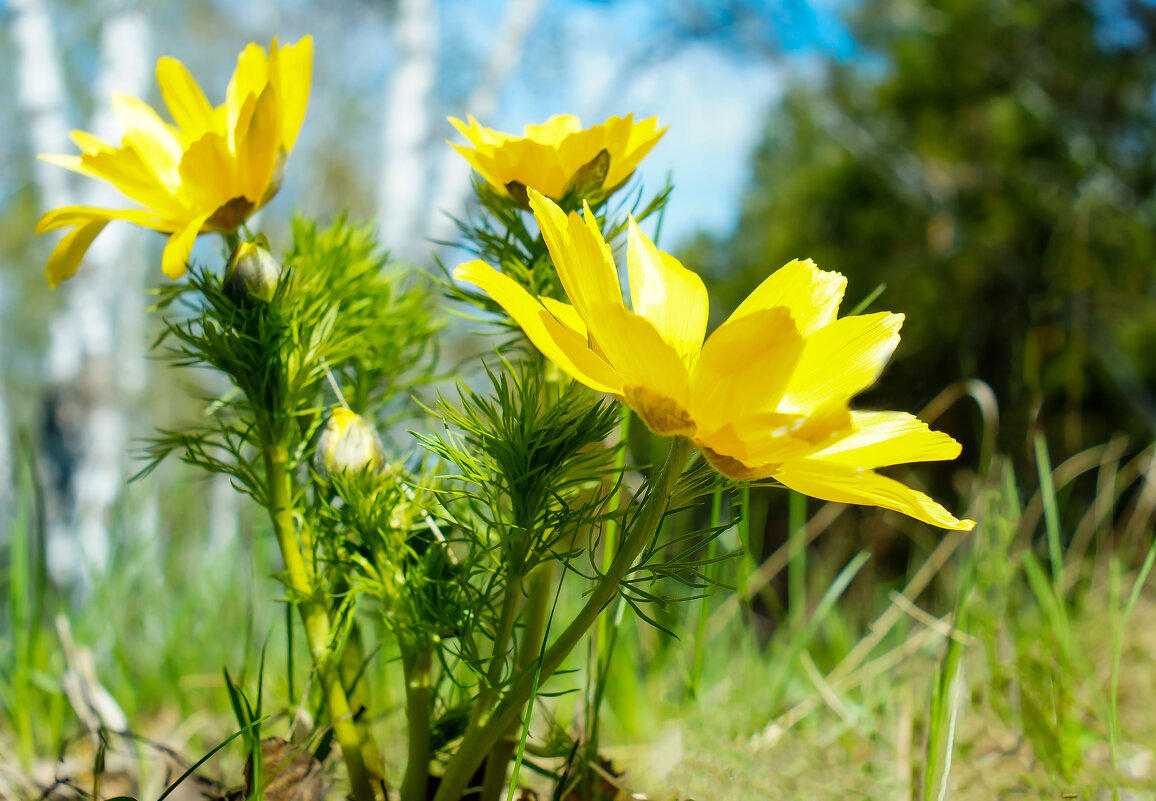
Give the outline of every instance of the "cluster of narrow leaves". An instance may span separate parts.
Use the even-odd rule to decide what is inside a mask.
[[[226,292],[219,273],[194,265],[187,283],[162,286],[157,307],[171,315],[159,343],[175,365],[213,368],[230,379],[232,390],[210,400],[204,422],[157,436],[148,449],[149,471],[170,452],[211,472],[229,474],[237,486],[265,506],[259,451],[270,432],[287,432],[298,463],[308,463],[325,408],[335,403],[328,376],[335,377],[347,401],[365,410],[371,405],[384,423],[405,411],[397,402],[411,388],[429,379],[425,366],[433,355],[432,334],[438,329],[428,303],[429,289],[416,276],[382,268],[385,262],[368,227],[353,226],[341,217],[323,231],[316,223],[299,217],[293,223],[293,246],[286,256],[273,303],[237,301]]]

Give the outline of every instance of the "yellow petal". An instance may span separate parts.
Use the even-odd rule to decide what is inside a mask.
[[[875,506],[894,510],[935,526],[966,531],[974,528],[974,521],[957,519],[942,506],[926,495],[899,482],[873,472],[811,459],[786,463],[773,477],[786,486],[806,495],[828,501]]]
[[[593,214],[586,208],[586,221],[573,213],[568,217],[557,205],[531,187],[528,192],[530,203],[555,266],[567,295],[581,316],[589,321],[588,309],[596,305],[622,306],[621,290],[610,250],[602,237]]]
[[[182,179],[182,196],[188,207],[198,213],[210,209],[215,209],[242,192],[236,173],[239,163],[228,151],[228,146],[224,136],[214,132],[209,132],[191,144],[184,153],[179,169]]]
[[[258,96],[250,93],[242,101],[232,124],[228,127],[228,144],[230,153],[237,154],[240,150],[243,140],[249,129],[252,116],[255,110]]]
[[[909,413],[886,411],[853,411],[852,416],[852,432],[847,436],[839,439],[814,455],[817,460],[854,467],[871,468],[913,462],[946,460],[955,459],[961,453],[961,445],[946,433],[930,430],[926,423]]]
[[[475,284],[506,310],[519,325],[533,344],[548,358],[574,379],[597,391],[621,395],[623,387],[622,377],[587,345],[586,337],[561,323],[516,282],[482,262],[476,260],[458,266],[454,272],[455,278]]]
[[[456,118],[450,117],[446,118],[474,147],[480,150],[492,150],[494,146],[515,138],[501,132],[483,126],[471,115],[467,116],[468,124]]]
[[[46,268],[46,276],[50,286],[54,288],[62,281],[72,276],[76,271],[87,250],[96,236],[102,231],[109,220],[96,218],[80,223],[59,242],[49,257]]]
[[[158,60],[156,72],[162,95],[174,121],[181,130],[183,140],[187,143],[197,140],[214,126],[213,109],[203,92],[186,68],[180,61],[170,57],[164,57]]]
[[[664,340],[673,346],[689,366],[693,366],[703,345],[708,315],[708,297],[704,284],[698,275],[687,269],[671,256],[658,250],[652,241],[641,232],[631,216],[628,226],[628,271],[632,310],[649,320],[656,328]]]
[[[729,322],[715,330],[707,340],[692,374],[691,409],[702,430],[712,430],[731,422],[775,410],[793,374],[804,349],[804,342],[786,308],[764,309]]]
[[[89,174],[83,164],[82,156],[59,154],[38,154],[37,159],[43,161],[83,174]]]
[[[270,74],[270,80],[274,83],[280,111],[280,145],[287,150],[291,150],[294,145],[305,115],[310,94],[313,57],[313,41],[311,36],[305,36],[294,45],[285,45],[279,49],[278,58],[279,67],[275,74]]]
[[[480,143],[474,137],[474,128],[473,126],[476,122],[472,116],[469,117],[472,125],[468,125],[459,119],[454,117],[448,117],[446,118],[456,130],[469,140],[476,146]]]
[[[834,321],[847,284],[846,278],[841,273],[818,270],[810,259],[804,261],[794,260],[778,270],[761,283],[732,314],[731,319],[736,319],[761,309],[783,306],[789,309],[800,332],[806,337]]]
[[[273,86],[267,86],[258,99],[249,123],[248,130],[238,144],[239,187],[241,194],[255,203],[261,202],[272,179],[278,152],[280,134],[278,112],[278,100]]]
[[[112,107],[119,123],[125,131],[124,140],[135,148],[143,160],[167,187],[174,189],[180,184],[176,171],[182,154],[181,143],[174,130],[157,115],[155,111],[141,100],[122,94],[112,94]]]
[[[602,181],[602,187],[614,188],[628,178],[642,158],[662,135],[654,118],[635,124],[631,115],[611,118],[601,124],[583,130],[576,116],[559,114],[540,125],[527,125],[521,137],[482,127],[471,115],[466,123],[451,117],[449,122],[470,142],[473,148],[456,147],[484,178],[499,191],[509,195],[508,184],[515,181],[554,199],[560,198],[570,186],[576,173],[604,150],[610,158],[607,171]],[[588,191],[597,187],[585,186]]]
[[[70,133],[70,140],[79,147],[84,154],[94,153],[104,150],[115,150],[115,146],[101,139],[93,134],[79,130],[72,130]]]
[[[150,165],[146,163],[135,146],[130,143],[126,147],[87,152],[78,157],[60,156],[40,156],[45,160],[82,174],[110,182],[121,192],[135,201],[162,214],[176,213],[181,207],[168,187]]]
[[[166,227],[166,223],[150,211],[133,209],[121,210],[113,210],[93,207],[71,206],[51,210],[42,215],[35,229],[37,234],[41,234],[64,227],[83,225],[92,220],[99,219],[106,222],[115,219],[128,221],[141,226],[163,231],[172,230]]]
[[[480,145],[495,145],[516,139],[517,137],[492,129],[482,126],[473,115],[467,115],[469,130],[468,138],[473,142]]]
[[[657,118],[653,117],[638,123],[633,122],[632,114],[628,114],[623,121],[628,127],[626,142],[620,146],[620,153],[611,149],[611,163],[604,186],[615,187],[627,180],[641,161],[659,141],[667,129],[657,129]]]
[[[566,180],[573,178],[573,173],[596,157],[602,149],[606,149],[612,165],[615,156],[620,153],[621,147],[611,140],[606,129],[601,126],[575,132],[565,137],[563,141],[552,147],[557,156],[559,166],[571,172]]]
[[[539,125],[529,124],[524,127],[524,137],[549,145],[558,145],[569,136],[581,130],[579,118],[574,115],[557,114],[552,116],[544,123]]]
[[[505,182],[516,181],[533,188],[550,198],[561,198],[573,172],[560,162],[557,151],[530,140],[516,140],[502,146],[483,158],[492,163],[491,171]]]
[[[730,427],[740,444],[729,449],[713,445],[716,450],[741,460],[750,467],[751,478],[764,478],[773,474],[783,463],[813,455],[851,431],[851,413],[843,402],[832,401],[813,410],[806,415],[765,412],[747,418],[737,419]]]
[[[504,193],[506,192],[504,185],[495,173],[489,169],[489,165],[487,161],[482,158],[478,151],[470,148],[452,143],[448,143],[464,157],[475,170],[493,186]]]
[[[549,312],[565,326],[573,330],[585,339],[588,335],[587,326],[572,305],[543,296],[538,299]]]
[[[781,465],[781,459],[768,464],[763,457],[763,453],[752,455],[751,451],[752,445],[764,452],[768,450],[767,444],[773,444],[778,452],[788,454],[793,457],[807,454],[798,440],[780,435],[802,420],[802,415],[781,414],[772,412],[749,419],[740,427],[730,423],[710,432],[697,434],[694,439],[707,459],[721,474],[736,480],[747,481],[765,478]],[[766,441],[757,443],[752,436],[752,432],[759,432]]]
[[[824,327],[807,338],[802,357],[778,411],[786,412],[805,412],[835,400],[847,400],[862,390],[874,383],[899,341],[899,332],[904,315],[881,312],[874,314],[842,318]]]
[[[625,400],[655,433],[668,436],[694,433],[695,427],[689,411],[689,377],[686,365],[672,346],[665,341],[649,321],[619,305],[600,304],[591,309],[585,318],[593,338],[612,367],[623,377]]]
[[[263,48],[254,43],[249,43],[238,57],[237,65],[226,90],[226,126],[228,131],[237,131],[240,121],[242,131],[247,124],[242,121],[243,111],[249,97],[255,97],[262,92],[268,81],[266,53]]]
[[[207,214],[194,219],[184,227],[174,232],[170,237],[165,247],[162,258],[162,269],[166,276],[174,280],[178,279],[185,274],[191,251],[197,235],[211,214]]]

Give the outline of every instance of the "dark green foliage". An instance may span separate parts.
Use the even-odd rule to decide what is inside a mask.
[[[529,211],[475,176],[474,183],[475,195],[483,212],[474,217],[455,221],[469,250],[478,258],[514,279],[535,296],[544,296],[567,302],[567,298],[544,242]],[[644,204],[642,187],[627,193],[611,205],[609,193],[587,199],[607,242],[613,245],[626,229],[628,214],[641,221],[662,211],[673,187],[669,182]],[[449,297],[504,315],[497,304],[486,295],[447,280],[445,291]],[[574,189],[560,200],[558,205],[565,211],[582,213],[584,197]]]
[[[210,403],[205,422],[157,437],[148,451],[152,465],[175,450],[188,462],[232,476],[238,486],[264,504],[257,446],[271,437],[290,435],[290,451],[298,462],[308,461],[322,410],[342,399],[334,396],[326,374],[330,370],[354,409],[371,409],[378,418],[405,409],[406,391],[429,378],[419,367],[431,357],[431,343],[438,326],[433,317],[426,288],[412,275],[387,266],[367,227],[357,227],[340,218],[323,231],[314,222],[299,218],[293,222],[294,245],[284,259],[283,274],[271,303],[235,303],[223,290],[221,278],[213,271],[194,266],[187,283],[163,287],[158,309],[187,314],[187,319],[173,315],[161,342],[176,365],[212,367],[225,374],[236,388]]]
[[[1150,90],[1156,80],[1156,15],[1147,3],[1123,3],[1110,19],[1098,19],[1092,4],[1069,0],[864,0],[848,23],[863,52],[853,62],[828,62],[820,78],[795,85],[771,113],[737,231],[726,241],[699,240],[687,255],[688,263],[707,267],[723,300],[716,308],[731,309],[766,275],[793,257],[813,257],[821,268],[843,272],[851,280],[846,309],[882,282],[887,290],[875,306],[908,314],[902,343],[880,386],[864,399],[864,405],[913,410],[960,377],[982,379],[994,387],[1005,415],[1001,445],[1019,459],[1030,458],[1030,434],[1041,422],[1069,454],[1123,427],[1146,436],[1156,419],[1149,390],[1156,368],[1150,358],[1156,318],[1152,272],[1156,243],[1152,196],[1156,183],[1156,110]],[[966,423],[955,420],[950,429],[966,437]]]
[[[672,636],[677,636],[671,627],[679,624],[671,609],[674,604],[709,597],[714,587],[733,589],[720,579],[718,565],[744,555],[741,550],[730,550],[716,555],[714,541],[738,522],[741,516],[724,523],[715,523],[702,528],[694,526],[695,511],[700,509],[705,499],[726,492],[731,483],[700,458],[681,475],[670,501],[670,505],[653,542],[645,548],[621,588],[622,596],[641,619]],[[625,518],[624,525],[629,529],[639,508],[636,504]],[[652,610],[644,609],[643,604],[652,605]]]
[[[566,378],[545,376],[539,363],[532,368],[500,373],[488,372],[495,395],[490,399],[459,385],[460,409],[443,398],[433,411],[447,424],[447,434],[421,438],[426,447],[460,471],[445,490],[447,507],[463,510],[463,526],[470,529],[484,550],[493,550],[503,566],[523,576],[554,548],[576,536],[576,528],[597,519],[611,487],[605,486],[614,482],[612,463],[614,449],[602,444],[617,425],[617,409]]]
[[[408,642],[431,642],[440,637],[454,637],[464,624],[462,569],[452,560],[447,549],[434,542],[445,536],[426,510],[432,499],[415,495],[407,486],[407,477],[393,470],[378,474],[368,470],[359,473],[335,475],[327,492],[324,481],[317,481],[316,503],[305,513],[311,529],[323,538],[321,549],[342,586],[333,588],[335,595],[344,593],[341,587],[375,598],[392,633]]]
[[[434,335],[442,325],[435,317],[430,288],[422,274],[389,266],[372,235],[372,226],[353,226],[340,217],[327,229],[321,229],[310,219],[299,217],[293,221],[293,248],[286,257],[286,263],[294,268],[293,287],[297,296],[314,299],[320,310],[333,305],[336,318],[333,336],[333,353],[327,363],[342,382],[342,389],[353,409],[377,409],[386,401],[396,410],[412,388],[429,380],[428,371],[422,367],[436,360]]]

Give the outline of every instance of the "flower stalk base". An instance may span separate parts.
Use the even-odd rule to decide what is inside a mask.
[[[657,530],[666,511],[669,499],[692,449],[691,441],[680,437],[673,439],[667,460],[656,477],[637,517],[608,570],[596,584],[579,613],[542,656],[540,670],[535,662],[518,672],[486,723],[477,729],[467,733],[455,755],[448,765],[433,801],[459,801],[467,789],[469,781],[488,753],[517,723],[523,709],[538,685],[556,672],[570,652],[596,621],[601,612],[619,591],[619,586]]]
[[[361,740],[331,646],[331,628],[327,611],[313,597],[311,573],[299,547],[294,527],[292,482],[288,467],[287,449],[283,443],[266,447],[265,459],[270,517],[285,566],[284,580],[299,611],[335,736],[341,748],[355,801],[374,801],[375,795],[364,757],[366,746]]]

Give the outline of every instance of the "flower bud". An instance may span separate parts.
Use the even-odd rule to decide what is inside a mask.
[[[275,293],[281,274],[281,267],[267,248],[257,242],[243,242],[236,247],[227,264],[223,286],[225,294],[236,303],[240,303],[247,299],[254,299],[267,303],[271,301]]]
[[[383,446],[373,426],[358,414],[341,407],[332,409],[319,437],[314,461],[315,467],[320,474],[327,478],[335,474],[348,471],[355,472],[368,468],[375,472],[381,471],[385,466],[385,455]]]

